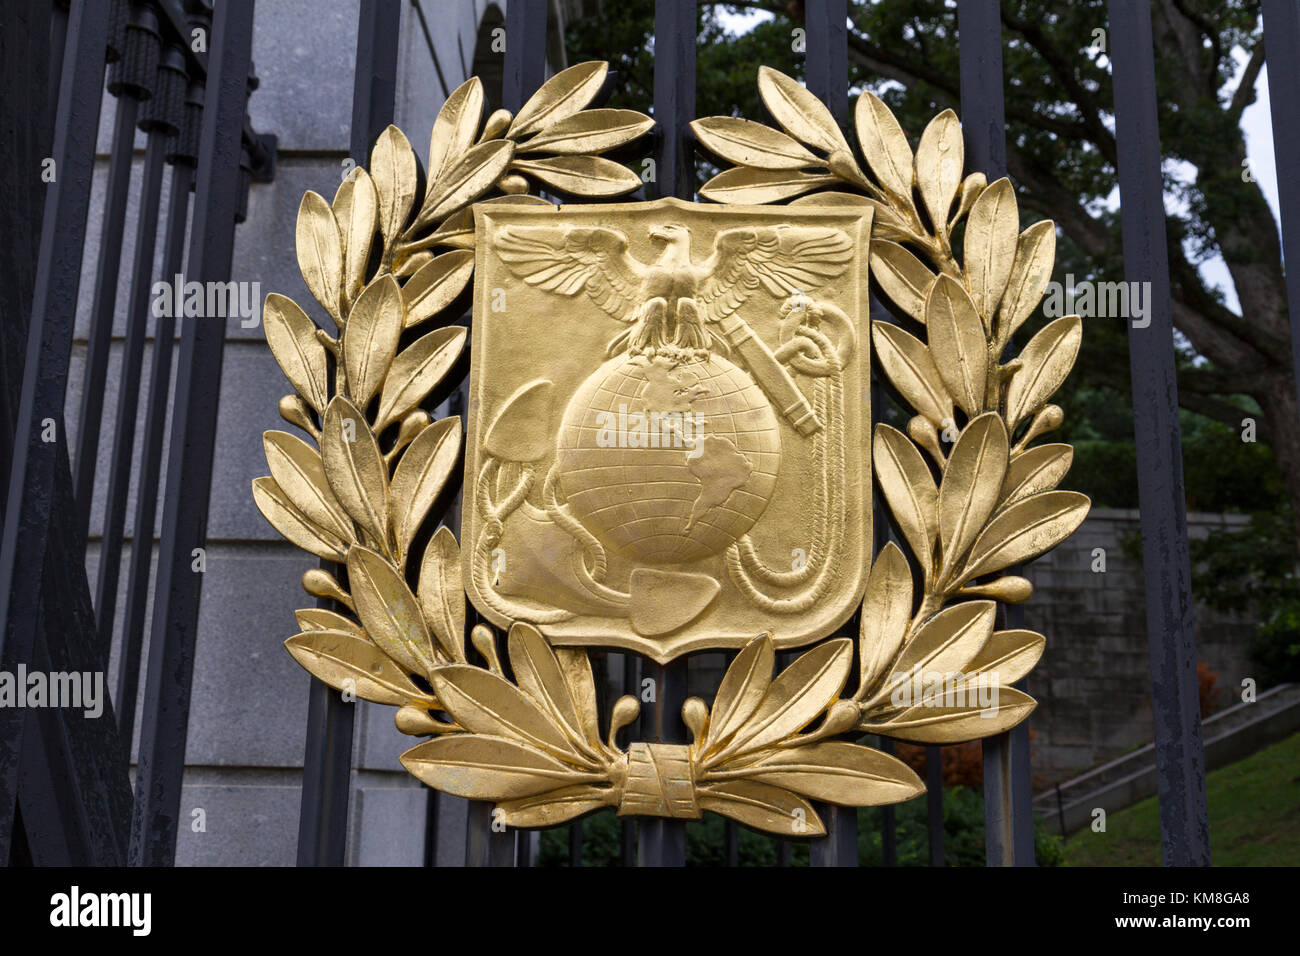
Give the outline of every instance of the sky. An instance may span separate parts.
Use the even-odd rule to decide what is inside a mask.
[[[1256,87],[1257,100],[1243,112],[1242,126],[1245,138],[1250,173],[1254,176],[1277,220],[1279,206],[1267,78],[1267,65],[1258,76]],[[1216,256],[1201,263],[1200,270],[1205,279],[1224,292],[1226,305],[1234,311],[1240,313],[1239,304],[1226,266],[1221,257]],[[759,11],[732,14],[719,9],[719,20],[728,31],[736,35],[748,32],[757,24],[771,18],[771,14]],[[1239,49],[1233,54],[1237,62],[1237,75],[1233,81],[1234,87],[1245,67],[1247,55]],[[1106,203],[1113,208],[1120,204],[1117,187]],[[1171,196],[1168,200],[1171,209],[1175,208],[1176,201]]]

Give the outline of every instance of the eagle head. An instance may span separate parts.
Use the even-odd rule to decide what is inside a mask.
[[[671,246],[679,246],[684,244],[689,248],[691,233],[686,226],[676,223],[669,223],[654,226],[649,229],[649,235],[651,239],[659,241]]]

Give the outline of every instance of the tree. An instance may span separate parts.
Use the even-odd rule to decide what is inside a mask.
[[[1167,220],[1175,327],[1182,333],[1179,380],[1182,407],[1240,430],[1244,416],[1256,417],[1258,438],[1273,448],[1300,535],[1300,431],[1278,226],[1257,182],[1244,174],[1246,152],[1241,120],[1265,61],[1258,2],[1245,0],[1152,0],[1162,144],[1167,160],[1166,189],[1173,200]],[[1106,53],[1108,18],[1104,0],[1008,0],[1002,4],[1008,163],[1022,209],[1055,220],[1062,234],[1057,279],[1069,271],[1079,280],[1123,280],[1118,215],[1104,204],[1115,188],[1118,151],[1111,121],[1113,92]],[[912,132],[943,108],[960,109],[957,11],[943,0],[852,0],[849,40],[850,85],[878,92]],[[751,0],[727,3],[701,2],[697,115],[731,114],[763,119],[754,84],[755,67],[761,62],[796,76],[802,73],[802,55],[791,32],[803,24],[803,0]],[[652,101],[652,0],[604,2],[601,15],[570,26],[571,58],[612,58],[624,81],[617,99],[640,105]],[[1121,321],[1098,319],[1086,324],[1079,369],[1083,381],[1128,403],[1127,337]],[[1243,314],[1234,313],[1197,267],[1217,253],[1225,262]],[[771,13],[771,18],[740,38],[727,38],[718,18],[719,9]],[[1238,82],[1234,50],[1248,57]]]

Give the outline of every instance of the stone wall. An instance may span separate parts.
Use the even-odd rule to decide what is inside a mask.
[[[1125,552],[1124,539],[1139,540],[1139,512],[1132,510],[1095,509],[1073,537],[1031,565],[1027,573],[1037,588],[1026,609],[1026,626],[1048,636],[1043,659],[1028,679],[1028,692],[1040,702],[1029,723],[1034,732],[1033,766],[1039,787],[1063,779],[1150,741],[1153,736],[1145,590],[1141,562]],[[1199,660],[1217,672],[1220,707],[1239,699],[1242,680],[1252,674],[1245,650],[1256,628],[1252,617],[1226,615],[1197,604],[1195,616]],[[1188,516],[1189,536],[1202,537],[1215,527],[1246,525],[1245,517],[1193,513]],[[1105,572],[1093,571],[1095,548],[1104,550]]]

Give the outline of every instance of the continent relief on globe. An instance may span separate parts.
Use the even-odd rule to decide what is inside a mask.
[[[754,526],[774,493],[780,458],[780,432],[768,398],[747,373],[722,355],[681,351],[645,355],[622,354],[605,363],[577,389],[564,414],[558,438],[559,483],[573,515],[605,547],[639,564],[684,565],[720,554]]]

